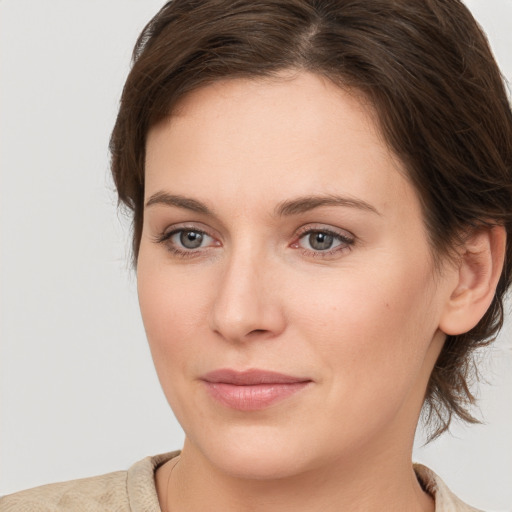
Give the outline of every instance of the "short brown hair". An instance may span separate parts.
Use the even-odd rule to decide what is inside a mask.
[[[386,142],[406,165],[408,175],[420,198],[434,254],[446,255],[466,229],[498,224],[507,228],[506,262],[492,304],[477,326],[465,334],[448,337],[432,373],[425,398],[427,415],[436,436],[448,428],[453,415],[474,423],[468,406],[475,401],[467,383],[473,368],[472,351],[491,342],[503,323],[503,299],[512,279],[512,115],[503,81],[484,34],[460,0],[254,0],[172,0],[144,27],[133,52],[133,65],[123,91],[119,113],[110,142],[113,175],[120,201],[133,212],[133,257],[136,265],[143,219],[145,143],[149,128],[172,113],[173,106],[188,92],[218,80],[228,78],[272,76],[285,69],[306,70],[327,77],[340,86],[361,90],[375,108]]]

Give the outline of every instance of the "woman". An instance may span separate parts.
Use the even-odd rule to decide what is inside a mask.
[[[429,414],[436,435],[447,429],[453,415],[472,422],[467,406],[473,401],[466,384],[471,352],[496,334],[502,320],[502,299],[510,283],[512,178],[512,117],[500,76],[484,38],[471,16],[459,2],[353,1],[174,1],[166,5],[140,35],[111,142],[113,174],[121,201],[133,210],[134,232],[133,244],[142,314],[157,372],[168,401],[187,435],[182,452],[146,459],[125,472],[18,493],[1,501],[2,510],[40,509],[161,510],[473,510],[454,496],[431,470],[411,463],[412,441],[422,406]]]

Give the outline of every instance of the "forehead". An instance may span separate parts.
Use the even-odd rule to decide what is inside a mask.
[[[327,79],[311,73],[288,74],[277,78],[252,80],[246,79],[225,80],[199,89],[185,96],[176,106],[172,115],[152,128],[148,135],[146,153],[146,197],[170,187],[177,193],[189,193],[192,186],[196,195],[206,200],[245,197],[244,206],[282,201],[286,195],[337,193],[357,197],[374,203],[377,209],[386,209],[388,203],[414,194],[404,175],[405,169],[385,143],[375,120],[375,113],[363,96],[340,88]]]

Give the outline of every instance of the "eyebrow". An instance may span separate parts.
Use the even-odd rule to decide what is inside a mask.
[[[304,213],[319,207],[328,206],[338,206],[354,208],[371,212],[378,215],[382,214],[373,206],[365,201],[359,199],[337,195],[312,195],[297,198],[292,200],[288,200],[281,203],[275,208],[275,216],[289,216]]]
[[[277,205],[274,211],[274,216],[278,217],[298,215],[323,206],[338,206],[354,208],[371,212],[381,216],[379,211],[373,206],[365,201],[354,198],[336,195],[309,195],[290,200],[287,200]],[[154,205],[163,205],[176,207],[207,215],[214,215],[213,211],[200,201],[184,196],[171,194],[161,191],[152,195],[144,206],[147,208]]]
[[[178,207],[184,209],[207,215],[212,215],[213,213],[205,204],[197,200],[180,195],[175,195],[160,191],[152,195],[146,203],[145,206],[147,208],[154,205],[162,205]]]

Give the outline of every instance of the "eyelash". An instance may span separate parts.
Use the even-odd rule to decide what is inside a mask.
[[[354,238],[344,235],[332,229],[320,227],[321,228],[313,228],[309,227],[299,231],[297,234],[296,242],[293,242],[292,247],[296,247],[301,249],[301,252],[304,256],[316,258],[328,258],[333,256],[340,252],[344,252],[351,249],[351,247],[356,242]],[[326,234],[333,237],[335,240],[340,242],[340,244],[331,249],[322,251],[318,250],[311,250],[302,248],[298,245],[299,240],[316,233]]]
[[[181,227],[168,232],[164,232],[156,237],[155,241],[160,244],[164,244],[167,250],[173,254],[173,255],[183,259],[188,258],[196,257],[200,255],[201,250],[182,250],[178,248],[174,245],[170,243],[168,243],[173,236],[179,233],[186,232],[192,232],[203,235],[213,238],[204,231],[193,227],[188,227],[184,226],[186,227]]]
[[[290,246],[301,250],[301,254],[308,257],[319,258],[328,258],[333,256],[339,252],[343,252],[351,249],[351,246],[355,243],[355,239],[341,234],[333,230],[326,228],[305,228],[297,233],[296,240]],[[162,233],[155,238],[155,242],[166,246],[166,249],[174,255],[180,258],[191,258],[200,256],[202,249],[192,250],[183,250],[168,242],[176,234],[184,232],[192,232],[212,238],[206,231],[192,227],[181,227],[171,231]],[[340,242],[340,244],[331,249],[325,251],[304,249],[299,246],[299,240],[316,233],[320,233],[332,236],[335,240]]]

